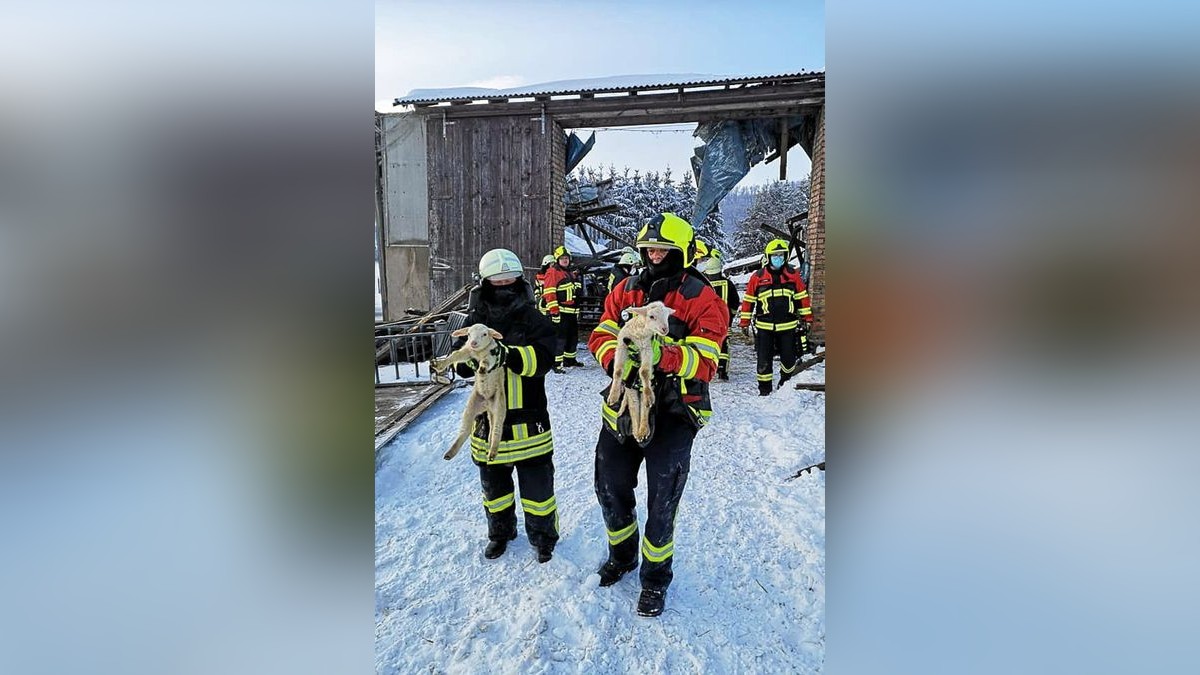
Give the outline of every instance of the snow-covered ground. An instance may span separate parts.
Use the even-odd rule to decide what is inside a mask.
[[[594,444],[600,429],[599,392],[608,381],[582,346],[579,352],[589,366],[546,376],[555,441],[556,491],[562,537],[551,562],[539,566],[523,531],[504,556],[491,562],[482,557],[486,531],[477,470],[465,452],[448,462],[440,458],[456,430],[468,390],[454,389],[379,453],[376,475],[376,656],[378,673],[443,672],[453,673],[818,672],[824,662],[825,604],[824,472],[816,471],[785,481],[798,469],[824,460],[824,394],[786,388],[766,397],[757,396],[752,347],[735,343],[730,381],[713,383],[714,417],[696,438],[688,482],[677,517],[674,580],[661,618],[639,618],[633,610],[640,589],[635,571],[610,588],[599,588],[596,570],[607,554],[605,529],[593,491]],[[798,375],[797,381],[824,382],[824,363]],[[638,480],[639,523],[644,523],[645,470]]]

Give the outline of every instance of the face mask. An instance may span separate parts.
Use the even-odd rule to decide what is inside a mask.
[[[776,268],[781,268],[784,263],[784,257],[782,256],[773,255],[770,258],[771,265]]]
[[[512,303],[519,295],[517,283],[505,286],[492,286],[492,296],[497,304],[506,305]]]

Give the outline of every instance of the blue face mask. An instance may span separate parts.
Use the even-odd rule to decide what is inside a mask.
[[[784,263],[784,257],[779,255],[771,255],[770,260],[771,266],[775,268],[781,268]]]

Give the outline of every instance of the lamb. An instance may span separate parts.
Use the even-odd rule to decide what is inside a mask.
[[[488,460],[494,460],[502,437],[507,405],[505,390],[505,370],[499,342],[504,335],[478,322],[468,328],[463,328],[450,333],[454,337],[467,336],[467,340],[462,347],[444,358],[431,360],[431,366],[435,371],[444,372],[454,365],[474,360],[477,364],[474,385],[463,414],[459,434],[445,454],[443,459],[450,460],[455,456],[464,442],[469,438],[473,430],[475,418],[485,412],[489,419]]]
[[[659,300],[642,307],[629,308],[631,316],[618,333],[612,371],[613,377],[607,400],[609,407],[615,407],[620,400],[621,406],[617,411],[618,417],[628,408],[634,437],[639,443],[645,442],[650,434],[650,414],[655,402],[652,384],[653,368],[649,358],[652,350],[651,343],[655,336],[665,336],[669,329],[668,318],[674,311]],[[625,386],[621,376],[629,356],[629,345],[635,345],[642,358],[638,367],[638,374],[641,390]]]

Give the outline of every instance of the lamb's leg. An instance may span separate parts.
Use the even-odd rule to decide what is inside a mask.
[[[504,395],[497,395],[487,404],[489,421],[489,441],[488,461],[493,460],[496,456],[503,434],[504,423],[506,415],[506,401]]]
[[[641,407],[640,400],[644,393],[634,389],[627,389],[625,395],[623,402],[623,407],[628,409],[630,417],[631,429],[635,438],[638,437],[642,422],[641,417]]]
[[[458,452],[461,446],[471,434],[474,426],[475,417],[484,410],[484,403],[481,397],[473,390],[468,399],[463,415],[459,433],[449,449],[444,455],[444,459],[448,460],[453,458]]]
[[[639,375],[642,386],[642,394],[639,400],[640,418],[641,424],[635,432],[638,442],[645,441],[650,434],[649,425],[649,420],[654,403],[654,396],[652,382],[652,365],[648,362],[640,364]]]
[[[612,381],[607,400],[608,407],[615,407],[620,399],[624,386],[621,378],[621,374],[628,357],[626,348],[620,342],[620,338],[618,338],[618,345],[615,352],[612,371]]]
[[[441,359],[433,359],[430,364],[432,369],[440,373],[444,372],[454,365],[466,362],[471,358],[473,353],[468,351],[465,346]]]

